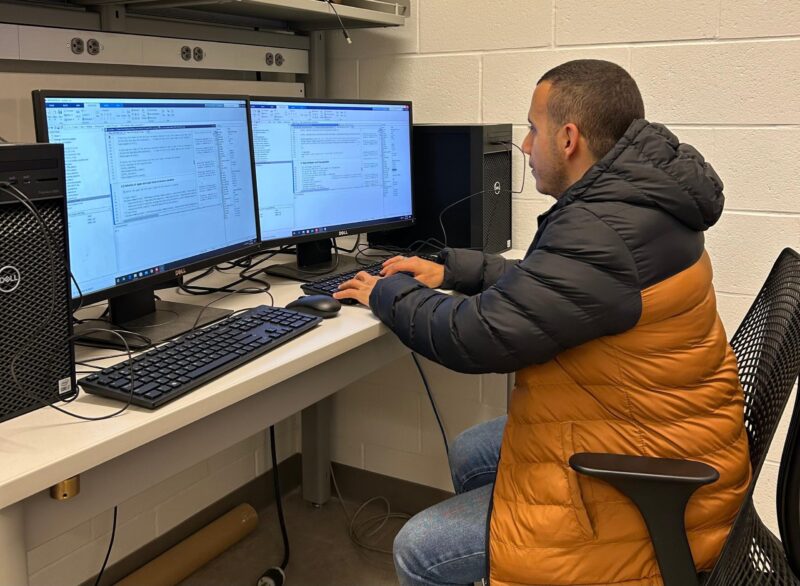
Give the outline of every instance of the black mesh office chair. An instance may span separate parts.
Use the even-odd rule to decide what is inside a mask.
[[[748,493],[717,563],[710,575],[697,576],[685,533],[684,518],[686,503],[697,489],[716,480],[719,476],[714,469],[699,462],[604,454],[575,454],[569,462],[577,472],[607,481],[625,494],[639,507],[650,533],[665,586],[749,586],[771,586],[800,585],[800,432],[800,408],[796,402],[782,456],[777,491],[778,518],[783,544],[765,527],[754,508],[752,494],[771,442],[800,370],[800,254],[788,248],[781,253],[760,292],[731,341],[738,363],[739,374],[745,395],[745,424],[749,437],[753,477]]]

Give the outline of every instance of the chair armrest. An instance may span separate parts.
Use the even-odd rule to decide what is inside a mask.
[[[652,541],[665,586],[698,586],[699,582],[687,538],[684,521],[686,505],[694,492],[702,486],[715,482],[720,476],[715,469],[705,464],[693,461],[610,454],[588,453],[577,453],[570,458],[570,466],[580,474],[600,479],[610,484],[634,502],[643,517]]]
[[[714,468],[703,463],[694,461],[612,454],[594,453],[576,453],[570,459],[570,466],[579,473],[597,478],[616,477],[648,481],[697,484],[697,487],[715,482],[720,476]]]

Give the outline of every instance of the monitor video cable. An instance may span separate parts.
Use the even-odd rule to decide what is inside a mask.
[[[257,586],[283,586],[286,579],[285,571],[288,566],[290,555],[290,549],[283,508],[276,451],[276,446],[274,425],[271,425],[269,429],[274,489],[278,518],[280,526],[283,544],[284,552],[283,558],[279,566],[274,566],[267,569],[257,581]]]

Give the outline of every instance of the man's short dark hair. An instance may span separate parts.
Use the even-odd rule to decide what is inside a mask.
[[[608,61],[586,59],[569,61],[546,72],[537,83],[548,81],[552,84],[548,102],[548,117],[557,124],[575,123],[586,138],[590,151],[599,159],[606,155],[623,135],[632,121],[645,117],[643,100],[635,81],[625,69]]]

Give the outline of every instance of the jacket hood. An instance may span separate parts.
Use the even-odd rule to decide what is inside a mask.
[[[617,201],[661,209],[692,229],[702,231],[715,224],[721,215],[724,203],[723,184],[714,170],[694,147],[679,142],[678,138],[663,125],[640,119],[634,121],[612,150],[565,192],[553,208],[559,208],[577,199],[588,202]]]

